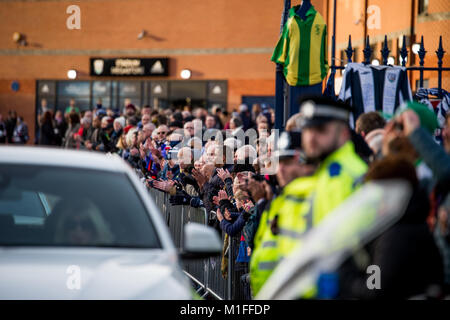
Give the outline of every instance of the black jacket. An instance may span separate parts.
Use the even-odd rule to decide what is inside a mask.
[[[369,263],[362,268],[357,266],[354,259],[355,255],[344,263],[339,270],[340,298],[347,299],[406,299],[416,295],[425,293],[430,284],[443,284],[443,265],[441,256],[425,221],[429,207],[429,203],[425,193],[416,190],[413,194],[405,213],[399,221],[366,246],[364,251],[369,254]],[[380,269],[381,289],[368,290],[367,285],[369,275],[366,271],[367,265],[377,265]]]
[[[56,136],[54,132],[53,124],[50,122],[45,122],[47,123],[43,123],[40,129],[39,144],[42,145],[55,145],[56,141]]]

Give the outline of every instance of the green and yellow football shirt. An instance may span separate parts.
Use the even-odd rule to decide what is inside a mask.
[[[322,16],[315,10],[313,6],[307,11],[305,20],[301,19],[296,13],[299,6],[290,8],[289,17],[284,27],[271,59],[274,63],[279,63],[284,65],[284,74],[289,86],[312,85],[320,83],[326,76],[328,71],[327,32],[327,26]]]

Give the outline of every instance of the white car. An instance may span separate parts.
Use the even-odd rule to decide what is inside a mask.
[[[180,265],[180,255],[174,246],[168,230],[157,207],[134,172],[120,157],[91,152],[29,147],[7,147],[0,147],[0,299],[193,299],[191,286]],[[192,223],[185,226],[185,245],[181,258],[197,258],[219,253],[221,249],[221,243],[215,231],[204,226]]]

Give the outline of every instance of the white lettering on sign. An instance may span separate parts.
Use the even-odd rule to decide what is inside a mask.
[[[140,65],[140,60],[136,59],[116,59],[115,61],[115,65],[118,67],[136,67]]]
[[[367,14],[369,15],[367,19],[367,28],[371,30],[373,29],[377,29],[377,30],[381,29],[381,8],[376,5],[369,5],[367,9]]]
[[[69,30],[77,29],[81,29],[81,10],[79,6],[77,5],[71,5],[67,7],[66,12],[68,14],[72,14],[67,18],[66,22],[66,25]]]

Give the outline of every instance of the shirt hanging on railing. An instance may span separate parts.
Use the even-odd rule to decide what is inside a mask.
[[[429,109],[435,112],[438,119],[439,124],[440,128],[444,128],[445,124],[445,115],[449,112],[450,106],[450,93],[443,89],[442,88],[440,93],[438,88],[427,89],[425,88],[419,88],[414,96],[415,100],[419,102],[428,105]],[[434,101],[430,101],[433,97],[437,100]]]
[[[379,111],[388,116],[392,116],[399,105],[406,101],[412,100],[412,94],[407,75],[406,67],[394,66],[381,66],[365,65],[361,63],[349,63],[346,67],[339,96],[339,100],[350,103],[354,109],[351,118],[351,125],[353,128],[355,120],[363,113],[374,111]]]
[[[287,81],[290,86],[309,85],[319,84],[326,76],[328,71],[327,36],[327,26],[322,16],[315,10],[313,6],[307,11],[305,20],[301,19],[296,13],[299,6],[295,6],[289,10],[289,17],[284,27],[273,54],[271,61],[284,65],[283,72]]]

